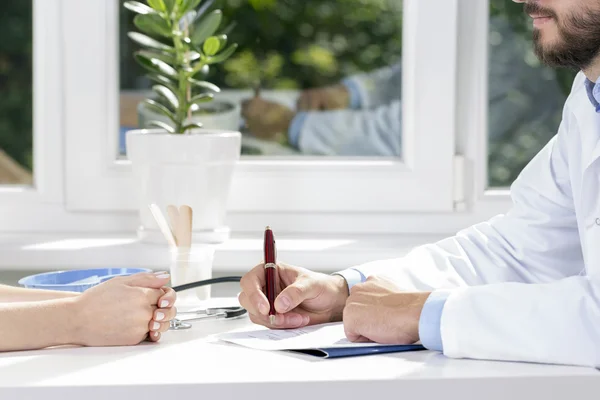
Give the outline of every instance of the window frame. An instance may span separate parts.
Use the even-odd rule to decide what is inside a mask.
[[[385,158],[368,159],[336,158],[332,160],[309,157],[291,161],[264,157],[243,157],[236,169],[228,208],[229,212],[301,212],[310,213],[333,212],[408,212],[453,211],[453,168],[455,79],[455,41],[446,39],[437,51],[432,50],[438,39],[427,30],[427,26],[437,26],[453,33],[456,28],[456,1],[445,1],[439,16],[424,13],[428,3],[441,3],[436,0],[405,0],[404,15],[410,18],[405,21],[403,59],[417,60],[404,66],[403,103],[405,103],[403,137],[404,154],[401,160]],[[70,111],[65,115],[66,149],[66,201],[69,209],[80,211],[134,211],[135,207],[129,161],[117,158],[116,134],[118,127],[118,1],[92,0],[85,1],[64,0],[64,36],[71,39],[65,41],[65,109]],[[431,106],[429,100],[434,94],[437,100],[449,106],[437,111],[436,118],[430,118]],[[430,58],[441,51],[449,66],[440,72]],[[274,194],[256,188],[278,187]],[[436,142],[435,148],[426,145],[427,140]],[[76,35],[85,28],[85,37]],[[106,65],[97,61],[106,59]]]
[[[487,34],[490,4],[476,0],[405,0],[404,16],[414,14],[429,19],[428,10],[449,7],[443,17],[455,21],[457,33],[447,47],[457,61],[444,63],[455,78],[446,86],[448,91],[445,119],[451,122],[453,134],[436,143],[445,151],[432,152],[444,159],[443,184],[439,191],[428,192],[428,197],[437,197],[435,202],[418,204],[415,197],[412,202],[379,204],[362,200],[349,203],[341,196],[334,202],[317,203],[324,197],[306,195],[299,198],[311,207],[282,207],[278,196],[274,203],[237,204],[233,201],[228,212],[228,223],[234,232],[256,231],[267,221],[287,232],[349,235],[357,234],[452,234],[462,228],[508,210],[511,204],[508,189],[487,189]],[[71,107],[87,99],[76,90],[82,80],[72,79],[73,55],[86,47],[71,47],[69,36],[91,25],[107,34],[101,53],[109,53],[108,43],[117,42],[116,31],[111,34],[109,15],[116,13],[118,6],[102,7],[104,0],[32,0],[34,24],[34,188],[0,187],[0,208],[11,211],[0,213],[1,232],[135,232],[138,216],[118,197],[129,190],[127,161],[116,159],[117,135],[103,135],[99,145],[105,150],[113,146],[116,153],[100,152],[91,176],[100,179],[86,187],[87,170],[79,162],[86,157],[76,152],[90,136],[89,121]],[[425,130],[434,119],[422,117],[430,114],[433,97],[415,89],[427,78],[416,71],[430,71],[422,68],[423,60],[411,67],[405,63],[403,97],[412,107],[404,110],[404,114],[422,116],[405,119],[404,126]],[[236,180],[260,173],[264,179],[279,175],[290,176],[319,172],[321,159],[306,160],[282,173],[276,160],[264,159],[244,162],[236,173]],[[388,184],[411,170],[409,166],[424,167],[407,154],[407,169],[399,169],[395,160],[381,159],[363,163],[364,178],[376,176]],[[92,86],[103,94],[98,102],[109,117],[103,124],[117,129],[118,102],[107,94],[106,77]],[[418,19],[405,26],[403,59],[425,47],[409,40],[411,29],[418,29]],[[255,191],[255,182],[247,180],[232,191],[232,196]],[[338,159],[329,165],[338,174],[356,161],[350,159]],[[115,86],[118,80],[116,54],[105,70],[107,76],[112,72]],[[403,128],[405,142],[409,148],[418,139]],[[420,185],[431,177],[431,171],[412,183]],[[93,197],[86,194],[85,188],[92,188]],[[83,4],[88,13],[79,13]],[[92,156],[96,149],[84,154]],[[428,40],[436,40],[430,34]]]

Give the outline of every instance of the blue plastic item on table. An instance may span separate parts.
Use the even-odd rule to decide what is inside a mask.
[[[118,276],[124,276],[142,272],[151,272],[151,269],[139,268],[99,268],[94,269],[69,270],[43,273],[27,276],[20,279],[18,283],[27,288],[65,291],[76,292],[82,292],[111,278]]]

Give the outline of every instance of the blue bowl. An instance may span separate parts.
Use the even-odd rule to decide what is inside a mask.
[[[77,292],[82,292],[107,280],[116,276],[125,276],[143,272],[151,272],[151,269],[137,268],[101,268],[95,269],[69,270],[43,273],[24,277],[17,282],[27,288]]]

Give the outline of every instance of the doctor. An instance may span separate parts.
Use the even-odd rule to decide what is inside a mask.
[[[420,340],[429,349],[439,351],[449,357],[600,366],[600,0],[519,0],[533,20],[535,49],[539,58],[548,65],[574,67],[580,70],[564,107],[563,118],[557,134],[522,172],[511,188],[513,206],[507,213],[475,225],[439,242],[418,247],[401,259],[382,260],[356,266],[331,276],[284,264],[278,269],[283,289],[277,298],[275,328],[288,328],[342,319],[348,339],[405,344]],[[268,326],[268,303],[262,292],[263,272],[261,264],[244,276],[239,300],[249,311],[254,322]]]

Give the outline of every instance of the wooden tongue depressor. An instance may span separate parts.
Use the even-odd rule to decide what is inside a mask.
[[[149,208],[156,222],[167,241],[171,246],[176,247],[177,245],[174,236],[166,219],[164,215],[156,204],[149,204]]]
[[[179,239],[177,236],[178,232],[179,212],[178,208],[174,205],[168,205],[167,208],[167,213],[169,218],[171,229],[175,237],[175,241],[178,246],[179,244]]]
[[[177,234],[178,245],[181,247],[191,247],[192,237],[192,211],[191,207],[186,205],[182,205],[179,209],[179,217],[177,225],[178,229]]]

